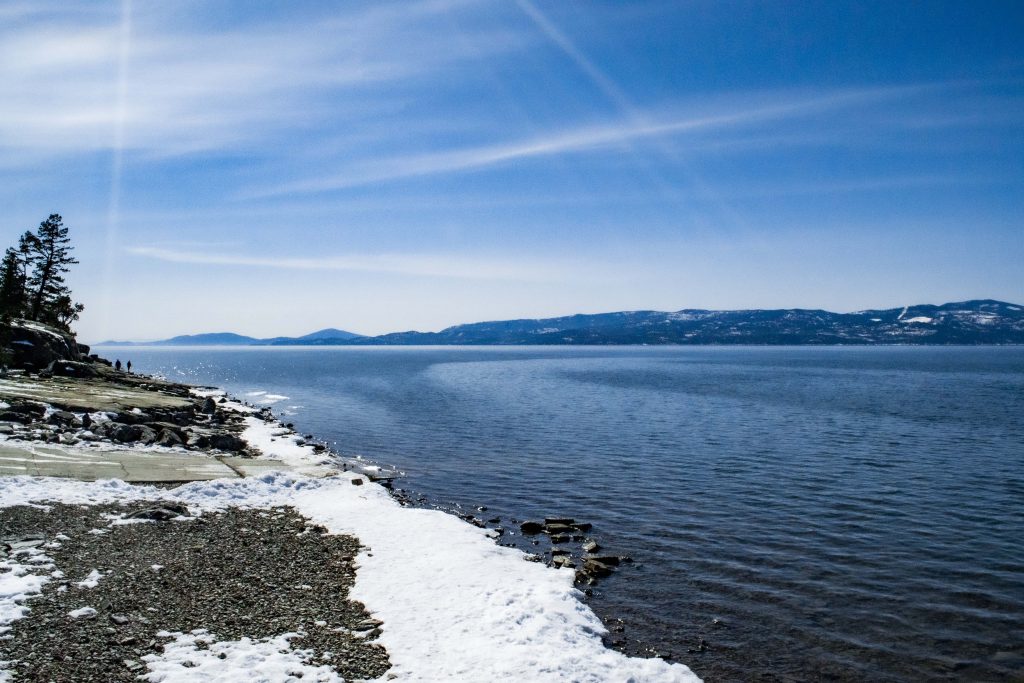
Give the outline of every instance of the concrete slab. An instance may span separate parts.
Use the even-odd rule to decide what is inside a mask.
[[[104,479],[119,479],[133,483],[182,482],[223,478],[238,478],[244,474],[211,456],[119,450],[82,449],[20,442],[16,445],[0,442],[0,476],[25,475],[74,478],[85,481]],[[285,469],[278,463],[275,469]]]

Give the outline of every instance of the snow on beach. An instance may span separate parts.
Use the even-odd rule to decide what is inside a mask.
[[[109,480],[94,482],[26,477],[0,477],[0,507],[54,500],[81,505],[141,500],[178,500],[197,512],[234,507],[289,506],[335,533],[355,535],[364,545],[351,598],[362,601],[373,616],[383,621],[378,642],[388,650],[393,668],[380,680],[419,681],[623,681],[690,682],[699,680],[686,666],[657,659],[632,658],[604,647],[601,638],[606,629],[594,613],[579,600],[572,569],[554,569],[525,560],[521,551],[496,545],[486,531],[440,511],[402,507],[383,487],[368,483],[363,475],[331,469],[330,476],[310,477],[300,472],[271,472],[258,477],[195,482],[170,490]],[[289,649],[287,633],[272,641],[214,641],[212,634],[180,634],[163,655],[147,657],[148,681],[234,681],[243,676],[259,674],[261,680],[282,680],[299,665],[301,651]],[[271,459],[323,475],[331,461],[276,424],[249,415],[244,437]],[[0,575],[0,630],[25,614],[24,599],[40,590],[53,566],[18,564],[15,571]],[[212,656],[196,662],[196,640],[209,640]],[[309,667],[311,680],[335,680],[327,672]],[[222,405],[246,412],[253,410],[233,401]],[[180,665],[187,658],[201,666],[188,668]]]

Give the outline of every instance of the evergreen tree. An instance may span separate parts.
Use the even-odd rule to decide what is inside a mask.
[[[27,282],[29,297],[27,314],[29,318],[68,329],[70,322],[76,319],[83,307],[72,302],[69,289],[63,277],[71,265],[79,263],[71,254],[70,238],[59,214],[51,214],[39,227],[34,235],[26,233],[18,246],[27,253],[26,266],[31,266],[32,270]]]
[[[7,249],[0,265],[0,318],[4,324],[8,324],[12,318],[19,317],[23,314],[26,302],[26,282],[24,262],[18,250],[12,247]]]

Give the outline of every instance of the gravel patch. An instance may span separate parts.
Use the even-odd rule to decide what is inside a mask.
[[[354,559],[361,547],[354,537],[328,534],[290,508],[255,510],[233,508],[196,517],[110,526],[110,515],[129,515],[175,504],[147,502],[138,504],[90,506],[50,504],[49,511],[23,505],[0,510],[0,537],[25,538],[34,533],[61,545],[42,548],[64,575],[47,583],[41,594],[27,601],[29,616],[14,622],[6,638],[0,640],[0,660],[8,660],[15,681],[132,681],[147,671],[141,657],[162,652],[169,639],[158,632],[185,633],[204,628],[218,641],[271,638],[289,633],[301,634],[291,641],[292,649],[310,651],[309,665],[328,665],[347,680],[381,677],[390,666],[386,650],[372,642],[380,631],[361,603],[347,599],[355,578]],[[68,614],[87,607],[95,609],[74,619]]]

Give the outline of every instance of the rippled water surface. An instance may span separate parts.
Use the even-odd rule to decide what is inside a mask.
[[[337,450],[400,466],[408,475],[402,486],[424,493],[431,501],[488,506],[487,516],[522,519],[558,514],[594,523],[593,535],[613,552],[630,554],[637,561],[598,586],[591,603],[600,614],[621,616],[624,630],[610,634],[630,648],[641,642],[686,663],[708,680],[1024,680],[1024,348],[543,348],[138,349],[102,351],[172,379],[217,385],[252,401],[269,401],[301,430],[333,442]],[[692,652],[701,637],[709,643],[707,652]]]

